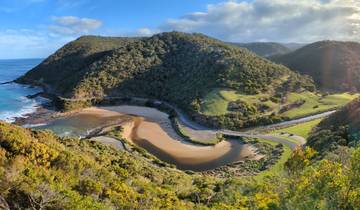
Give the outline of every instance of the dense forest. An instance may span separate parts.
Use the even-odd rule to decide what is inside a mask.
[[[318,152],[309,148],[296,150],[286,164],[286,170],[274,177],[269,177],[262,180],[255,180],[249,177],[234,177],[222,179],[204,175],[183,172],[149,160],[136,152],[120,151],[96,142],[67,138],[59,138],[46,131],[33,131],[5,123],[0,123],[0,208],[5,209],[209,209],[354,209],[360,205],[360,149],[354,150],[348,147],[339,148],[328,158],[318,161]]]
[[[359,147],[360,125],[360,98],[357,98],[350,103],[345,106],[338,111],[322,121],[317,128],[312,134],[308,140],[308,145],[323,153],[331,152],[337,149],[342,146]]]
[[[201,34],[191,34],[176,32],[158,34],[147,38],[111,38],[88,36],[82,37],[66,45],[39,65],[17,80],[19,82],[46,86],[47,91],[63,97],[76,99],[109,97],[114,96],[134,96],[164,100],[179,106],[195,116],[202,115],[199,110],[199,104],[202,98],[212,90],[216,88],[228,88],[246,94],[256,94],[262,92],[271,92],[278,95],[282,93],[308,90],[313,91],[315,87],[311,78],[303,76],[290,70],[284,66],[275,64],[268,60],[257,56],[245,49],[229,45]],[[213,120],[224,126],[232,124],[234,120],[241,121],[250,121],[245,125],[252,125],[260,122],[264,124],[278,120],[273,116],[267,116],[260,119],[254,119],[240,115],[224,115]],[[242,122],[236,127],[242,127]]]
[[[229,43],[229,44],[237,46],[248,49],[248,50],[253,52],[258,55],[263,57],[267,57],[276,55],[280,55],[288,53],[292,51],[292,50],[283,45],[279,43],[271,42],[255,42],[251,43]]]
[[[322,41],[308,45],[293,52],[279,56],[274,56],[272,59],[277,62],[283,64],[292,69],[304,74],[310,75],[317,84],[319,88],[332,91],[356,91],[360,90],[360,44],[355,42]]]

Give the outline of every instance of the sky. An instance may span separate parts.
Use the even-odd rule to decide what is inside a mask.
[[[225,41],[238,42],[293,42],[308,43],[323,40],[329,40],[360,41],[360,0],[355,0],[0,0],[0,59],[25,58],[43,58],[48,56],[65,44],[83,35],[124,36],[149,36],[153,34],[168,31],[199,32]]]

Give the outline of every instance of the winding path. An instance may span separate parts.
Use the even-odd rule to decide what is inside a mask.
[[[293,135],[292,138],[298,141],[298,143],[293,142],[280,137],[276,135],[264,134],[258,134],[248,133],[230,130],[222,129],[212,129],[199,124],[193,121],[180,109],[166,102],[161,101],[157,100],[156,102],[164,104],[169,107],[173,109],[176,113],[178,118],[182,124],[192,129],[207,132],[222,133],[220,134],[231,136],[242,137],[257,138],[264,139],[279,143],[284,144],[288,146],[293,150],[300,146],[304,145],[306,143],[306,139],[300,136]],[[320,118],[326,117],[335,112],[335,110],[331,110],[333,111],[329,111],[301,118],[282,122],[266,126],[261,127],[268,128],[273,128],[283,126],[288,126],[297,124]],[[138,100],[148,100],[143,98],[135,98]]]
[[[186,113],[177,107],[164,101],[150,99],[137,97],[131,97],[132,100],[139,101],[145,103],[150,100],[156,104],[162,104],[175,111],[180,122],[184,125],[194,130],[203,131],[203,132],[220,133],[224,135],[239,137],[260,138],[287,145],[293,150],[299,146],[306,144],[306,139],[300,136],[293,135],[292,138],[299,143],[296,143],[280,137],[276,135],[264,134],[259,134],[249,133],[223,129],[212,129],[205,126],[199,124],[191,120]],[[288,126],[316,119],[325,117],[335,112],[335,110],[328,111],[318,114],[316,114],[301,118],[282,122],[270,125],[257,127],[255,128],[274,128],[284,126]],[[116,99],[121,99],[121,97],[106,97],[105,99],[109,100]],[[64,99],[71,101],[78,99]]]
[[[166,105],[173,107],[177,114],[178,118],[181,122],[183,124],[195,130],[200,130],[205,132],[209,132],[220,133],[224,135],[232,136],[237,137],[242,137],[257,138],[264,139],[279,143],[284,144],[288,146],[293,150],[299,146],[301,146],[301,144],[297,144],[294,142],[289,141],[283,138],[278,137],[273,135],[259,134],[254,134],[236,131],[222,129],[216,130],[218,129],[214,129],[208,128],[193,121],[189,119],[189,117],[181,110],[169,104]],[[307,142],[304,138],[299,136],[299,138],[303,138],[303,142]],[[300,123],[298,122],[293,122],[293,124]],[[292,124],[287,124],[290,125]]]

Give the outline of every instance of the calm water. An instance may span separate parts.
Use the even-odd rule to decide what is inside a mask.
[[[114,123],[119,124],[123,121],[129,120],[131,118],[127,116],[123,116],[103,117],[99,116],[90,114],[79,114],[77,115],[71,116],[63,118],[56,119],[49,122],[45,124],[34,127],[32,128],[41,130],[43,129],[47,129],[52,131],[59,136],[63,137],[65,136],[80,137],[84,137],[90,134],[93,129],[101,127],[105,127]]]
[[[4,120],[8,122],[12,122],[16,117],[20,117],[24,115],[35,111],[37,105],[44,101],[41,99],[30,99],[26,98],[27,95],[34,94],[42,90],[39,88],[30,88],[29,86],[25,86],[12,83],[8,84],[0,85],[0,120]],[[19,59],[15,60],[0,60],[0,83],[11,81],[17,78],[25,73],[40,63],[43,59]]]

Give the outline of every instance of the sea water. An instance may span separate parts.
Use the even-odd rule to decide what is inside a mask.
[[[25,85],[21,85],[14,83],[9,83],[7,84],[0,84],[0,119],[9,122],[13,122],[16,117],[21,117],[33,112],[36,111],[36,107],[41,103],[43,103],[44,100],[40,98],[30,99],[25,96],[34,94],[40,92],[41,90],[40,88],[32,87]],[[25,73],[40,63],[43,59],[17,59],[15,60],[0,60],[0,83],[12,81]]]

